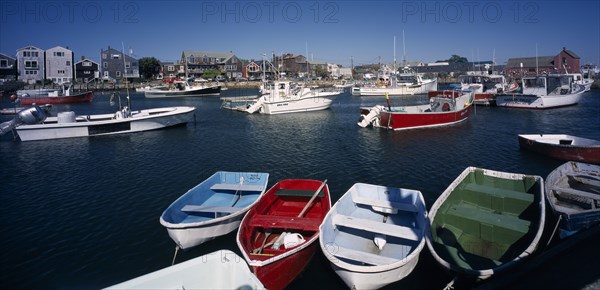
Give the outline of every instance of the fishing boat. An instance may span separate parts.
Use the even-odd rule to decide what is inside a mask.
[[[553,211],[559,218],[562,236],[568,236],[583,229],[586,229],[600,222],[600,166],[585,163],[569,161],[554,169],[548,176],[545,182],[545,189],[546,197]]]
[[[360,96],[382,96],[386,94],[394,96],[424,94],[437,90],[437,78],[427,79],[423,78],[421,74],[418,74],[413,70],[406,66],[401,73],[396,74],[394,71],[390,72],[383,70],[378,73],[378,80],[373,84],[368,84],[358,87],[353,87],[352,94]]]
[[[568,106],[577,104],[585,90],[585,86],[574,83],[573,76],[567,75],[546,75],[548,76],[528,77],[523,78],[523,86],[522,93],[506,94],[500,94],[496,95],[496,106],[514,108],[537,109],[544,109]]]
[[[520,148],[527,149],[556,159],[568,161],[578,161],[588,163],[600,164],[600,141],[586,138],[562,134],[520,134],[518,137]]]
[[[545,221],[544,181],[542,177],[529,175],[496,171],[468,166],[436,200],[429,212],[430,229],[427,233],[427,245],[435,260],[442,266],[458,275],[479,279],[486,279],[498,272],[511,268],[532,254],[540,243]]]
[[[169,235],[180,249],[185,250],[220,236],[225,235],[237,229],[244,215],[259,199],[265,192],[268,181],[269,173],[232,172],[219,171],[189,190],[167,207],[160,217],[160,222],[167,230]]]
[[[309,263],[317,249],[317,240],[319,236],[319,226],[331,207],[330,194],[326,181],[299,179],[287,179],[278,182],[268,190],[255,206],[251,208],[243,219],[237,234],[237,244],[244,258],[254,273],[267,289],[283,289],[297,277]]]
[[[162,86],[150,87],[142,89],[146,98],[154,98],[177,97],[202,96],[215,95],[219,95],[221,90],[221,85],[208,86],[210,85],[191,85],[188,81],[184,80],[175,80],[171,79],[165,81],[166,85]]]
[[[429,104],[408,106],[399,106],[391,107],[389,97],[387,98],[388,106],[387,108],[382,105],[377,105],[369,109],[365,108],[361,108],[361,115],[357,124],[363,128],[369,126],[385,128],[396,130],[417,129],[453,125],[467,120],[471,114],[473,101],[473,93],[470,91],[439,91],[436,95],[429,98]]]
[[[338,89],[332,89],[332,90],[312,88],[292,81],[281,80],[264,83],[264,88],[261,92],[261,96],[257,97],[252,103],[238,110],[244,111],[248,113],[275,114],[293,113],[323,110],[328,109],[336,98],[342,92]],[[236,106],[225,104],[221,108],[231,108]]]
[[[459,76],[460,84],[462,90],[471,90],[474,94],[474,103],[482,105],[495,105],[495,95],[501,93],[508,93],[515,92],[520,86],[515,82],[507,82],[505,77],[502,75],[482,73],[483,72],[473,72]]]
[[[73,93],[73,89],[72,84],[66,84],[60,90],[50,89],[45,89],[36,93],[32,92],[32,90],[17,91],[17,101],[22,105],[28,106],[35,104],[59,104],[78,103],[91,102],[93,99],[93,92],[89,91],[81,93]]]
[[[418,261],[419,255],[425,244],[425,231],[428,225],[426,207],[421,191],[360,183],[356,183],[336,202],[327,215],[320,227],[320,247],[334,270],[350,289],[376,289],[397,281],[401,280],[412,272]]]
[[[59,112],[56,117],[50,117],[51,105],[36,106],[21,110],[12,120],[0,124],[0,135],[14,130],[22,141],[27,141],[96,136],[120,134],[154,130],[188,123],[194,119],[195,107],[169,107],[138,110],[130,110],[128,106],[123,107],[115,113],[107,114],[83,115],[76,116],[73,111]]]
[[[136,289],[228,289],[255,290],[261,289],[265,289],[264,285],[251,273],[247,265],[238,255],[231,251],[227,250],[220,250],[176,264],[112,286],[105,288],[107,290]]]

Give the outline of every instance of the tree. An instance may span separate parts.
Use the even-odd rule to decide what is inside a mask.
[[[151,79],[155,77],[160,71],[161,67],[160,61],[157,59],[153,57],[144,57],[139,60],[140,68],[140,72],[141,76],[145,79]]]
[[[457,55],[452,55],[448,61],[450,63],[467,63],[468,61],[466,57],[462,57]]]
[[[469,60],[465,57],[464,57],[457,55],[452,55],[449,59],[445,60],[437,61],[440,62],[457,63],[467,63],[468,61]]]
[[[219,70],[207,70],[202,73],[202,78],[207,79],[214,79],[216,76],[221,75],[221,71]]]

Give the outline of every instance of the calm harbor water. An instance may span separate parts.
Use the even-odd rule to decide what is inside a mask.
[[[176,248],[159,221],[160,214],[176,198],[218,170],[268,172],[270,176],[269,186],[282,179],[295,178],[328,179],[333,203],[356,182],[361,182],[415,189],[423,192],[428,208],[453,179],[468,166],[545,176],[562,162],[519,149],[517,134],[536,133],[562,133],[600,140],[600,90],[585,93],[579,105],[543,111],[535,111],[478,106],[468,122],[451,127],[397,132],[356,126],[360,108],[385,103],[385,97],[355,97],[347,93],[340,96],[329,110],[289,115],[253,115],[221,109],[219,97],[168,99],[145,99],[141,93],[131,93],[134,109],[180,105],[197,106],[196,121],[186,126],[128,135],[29,142],[14,141],[10,135],[0,137],[0,213],[3,236],[2,240],[0,289],[95,289],[109,286],[170,265]],[[425,247],[414,272],[406,278],[385,288],[440,289],[453,278],[437,265]],[[318,253],[304,273],[288,287],[294,289],[321,288],[344,289],[345,285],[331,269],[323,255]],[[185,252],[178,252],[176,263],[221,249],[229,249],[239,254],[234,232]],[[72,110],[79,114],[112,112],[108,94],[97,94],[92,104],[56,105],[56,110]],[[393,105],[425,102],[424,96],[392,97]],[[221,96],[237,96],[253,94],[254,90],[226,90]],[[2,100],[1,107],[7,107],[7,100]]]

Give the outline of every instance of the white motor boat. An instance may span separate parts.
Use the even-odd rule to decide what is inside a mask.
[[[147,131],[188,123],[194,119],[195,107],[169,107],[138,110],[131,110],[126,106],[115,113],[109,114],[83,115],[77,117],[73,111],[59,112],[56,117],[49,117],[50,105],[36,106],[20,111],[13,120],[0,124],[0,135],[14,130],[22,141],[28,141],[91,136],[108,135]]]

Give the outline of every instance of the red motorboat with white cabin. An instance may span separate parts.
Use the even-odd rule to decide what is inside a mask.
[[[358,126],[365,127],[369,126],[386,128],[394,130],[402,130],[445,126],[459,123],[467,120],[471,114],[473,102],[473,91],[437,91],[428,93],[430,102],[424,105],[402,106],[391,106],[388,98],[388,108],[381,105],[375,106],[369,109],[362,108],[360,117],[358,122]]]

